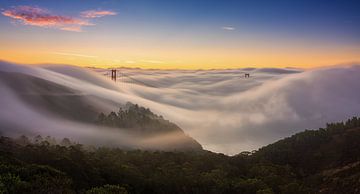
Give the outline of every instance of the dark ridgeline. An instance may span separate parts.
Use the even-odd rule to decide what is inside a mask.
[[[287,193],[359,193],[360,183],[360,118],[352,118],[345,122],[328,124],[326,128],[317,130],[307,130],[252,152],[244,152],[232,157],[207,151],[197,152],[190,151],[182,152],[140,151],[141,150],[126,151],[115,148],[88,148],[64,139],[59,145],[50,137],[43,138],[37,135],[34,139],[23,136],[16,139],[12,139],[5,137],[0,138],[0,193],[7,193],[151,193],[204,193],[208,194],[231,193],[258,194]]]

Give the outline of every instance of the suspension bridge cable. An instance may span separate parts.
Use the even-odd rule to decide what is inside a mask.
[[[141,83],[139,84],[149,87],[158,88],[158,86],[155,86],[144,82],[134,78],[130,76],[125,74],[126,73],[121,73],[120,75],[124,77],[126,77],[132,80],[137,83]]]

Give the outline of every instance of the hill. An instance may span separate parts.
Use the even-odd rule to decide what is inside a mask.
[[[196,141],[192,138],[184,133],[182,129],[175,124],[165,119],[161,116],[154,114],[150,109],[139,106],[139,105],[128,102],[124,107],[120,108],[117,113],[111,112],[107,115],[100,113],[96,122],[97,124],[120,129],[125,130],[132,134],[136,134],[137,136],[148,137],[152,143],[153,149],[164,150],[178,150],[183,151],[187,150],[198,151],[202,150],[202,146]],[[158,143],[154,142],[160,140],[158,137],[159,135],[164,137],[162,143]]]
[[[345,122],[328,124],[326,128],[315,130],[308,130],[279,141],[252,152],[244,152],[232,157],[208,152],[196,152],[190,151],[182,152],[144,151],[126,151],[115,148],[91,148],[64,140],[60,143],[55,143],[51,137],[30,139],[24,136],[14,139],[4,137],[0,138],[0,191],[7,193],[25,192],[32,193],[246,193],[254,193],[258,194],[271,193],[359,193],[360,163],[359,147],[360,137],[360,118],[352,118]],[[148,112],[132,104],[130,110],[132,109]],[[127,111],[122,110],[115,118]],[[101,121],[105,125],[113,122]],[[150,118],[151,113],[147,113]]]
[[[360,119],[355,117],[344,122],[327,124],[327,128],[321,128],[318,130],[307,130],[262,148],[252,156],[256,162],[261,163],[269,162],[273,164],[284,166],[290,166],[299,178],[310,183],[310,187],[318,187],[318,192],[327,193],[356,193],[360,192],[360,161]]]

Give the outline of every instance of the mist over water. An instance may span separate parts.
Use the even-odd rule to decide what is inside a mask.
[[[205,149],[228,154],[235,154],[245,150],[253,150],[287,136],[306,129],[315,129],[323,126],[328,122],[338,121],[354,116],[360,116],[360,66],[355,65],[338,67],[331,67],[304,71],[295,69],[256,69],[252,68],[231,70],[203,70],[199,71],[191,70],[157,70],[119,69],[120,74],[125,74],[148,85],[142,85],[134,82],[128,77],[120,77],[116,83],[111,81],[109,77],[103,76],[108,71],[101,69],[86,69],[77,67],[53,65],[43,66],[24,66],[1,62],[0,71],[21,73],[41,78],[69,88],[78,95],[83,95],[98,110],[108,112],[117,110],[117,105],[125,103],[129,101],[149,108],[154,112],[161,115],[180,126],[184,131],[203,145]],[[144,142],[154,144],[177,137],[164,136],[147,139],[136,139],[123,132],[107,130],[99,132],[97,127],[87,124],[71,121],[51,115],[29,104],[18,96],[18,92],[1,81],[0,90],[2,94],[0,116],[1,124],[6,133],[19,133],[25,131],[32,133],[42,133],[47,135],[62,136],[89,143],[94,142],[101,144],[109,142],[128,144],[136,144]],[[250,78],[244,78],[244,73],[250,73]]]

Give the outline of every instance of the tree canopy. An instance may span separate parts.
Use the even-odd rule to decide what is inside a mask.
[[[36,136],[32,138],[24,136],[16,138],[0,137],[0,193],[117,193],[229,193],[261,194],[282,193],[358,193],[360,186],[360,119],[355,117],[344,122],[332,123],[318,130],[307,130],[264,147],[256,151],[240,153],[234,156],[228,156],[207,151],[179,151],[175,152],[134,150],[123,150],[116,148],[101,147],[89,149],[83,145],[72,142],[68,139],[58,141],[51,137]],[[135,113],[141,109],[135,108]],[[138,115],[133,118],[141,119]]]

